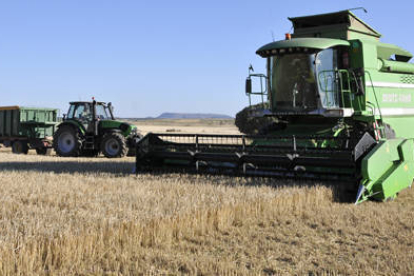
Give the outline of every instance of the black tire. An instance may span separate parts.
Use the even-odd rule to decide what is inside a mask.
[[[26,141],[22,141],[18,140],[18,141],[13,142],[12,147],[12,152],[15,154],[27,154],[29,149],[28,145]]]
[[[44,147],[40,148],[36,148],[36,153],[39,155],[47,155],[47,156],[51,155],[52,151],[52,148]]]
[[[241,133],[252,135],[257,135],[262,128],[272,123],[277,123],[277,120],[271,117],[259,116],[257,118],[258,114],[265,113],[265,111],[269,109],[268,104],[259,104],[253,105],[245,108],[236,114],[235,123]]]
[[[384,133],[387,139],[394,139],[396,136],[394,129],[388,124],[384,124]]]
[[[80,136],[79,131],[73,127],[69,125],[65,125],[60,127],[55,133],[53,137],[53,147],[57,155],[63,157],[76,157],[80,156],[81,152],[82,144],[83,140]]]
[[[104,155],[105,157],[110,158],[120,158],[125,156],[128,150],[126,143],[126,140],[122,134],[114,132],[112,132],[104,135],[104,136],[101,143],[101,151]]]

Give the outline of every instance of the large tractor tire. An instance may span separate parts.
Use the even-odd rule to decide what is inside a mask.
[[[53,147],[55,151],[58,156],[67,157],[76,157],[80,156],[81,152],[82,144],[82,139],[79,134],[79,131],[73,127],[69,125],[65,125],[60,127],[55,133],[53,137]]]
[[[22,141],[18,140],[18,141],[13,142],[12,147],[12,152],[15,154],[28,154],[29,147],[26,141]]]
[[[112,132],[104,135],[104,136],[101,143],[101,151],[104,155],[105,157],[110,158],[119,158],[123,157],[127,154],[128,148],[126,142],[126,140],[122,134],[114,132]]]

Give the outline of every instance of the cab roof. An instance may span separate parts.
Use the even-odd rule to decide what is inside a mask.
[[[74,101],[69,103],[72,105],[73,104],[80,104],[84,103],[85,105],[85,103],[92,104],[92,101]],[[104,102],[96,102],[96,104],[101,105],[108,105]]]
[[[270,43],[258,49],[256,53],[261,56],[264,57],[283,53],[287,53],[295,51],[321,50],[336,46],[350,46],[350,43],[348,41],[339,39],[321,38],[295,38],[290,40],[283,40]]]

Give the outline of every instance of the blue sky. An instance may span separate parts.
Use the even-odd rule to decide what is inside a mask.
[[[309,1],[231,0],[225,1],[155,0],[151,1],[127,0],[0,0],[0,105],[44,106],[60,108],[62,113],[66,113],[69,100],[88,100],[94,95],[98,100],[114,102],[116,114],[123,117],[137,117],[156,116],[163,112],[195,112],[228,114],[232,116],[248,104],[244,91],[244,82],[249,64],[253,64],[256,72],[264,72],[265,62],[254,53],[262,45],[272,41],[272,33],[276,40],[283,39],[285,33],[292,29],[288,17],[330,12],[356,7],[364,6],[369,12],[355,11],[357,15],[384,35],[382,41],[396,44],[414,53],[414,42],[412,26],[414,2],[398,0],[386,3],[382,1]]]

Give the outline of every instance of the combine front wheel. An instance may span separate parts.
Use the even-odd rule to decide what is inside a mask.
[[[123,135],[119,133],[107,133],[103,138],[101,144],[101,150],[104,155],[108,158],[117,158],[124,157],[126,154],[128,150],[125,139]]]

